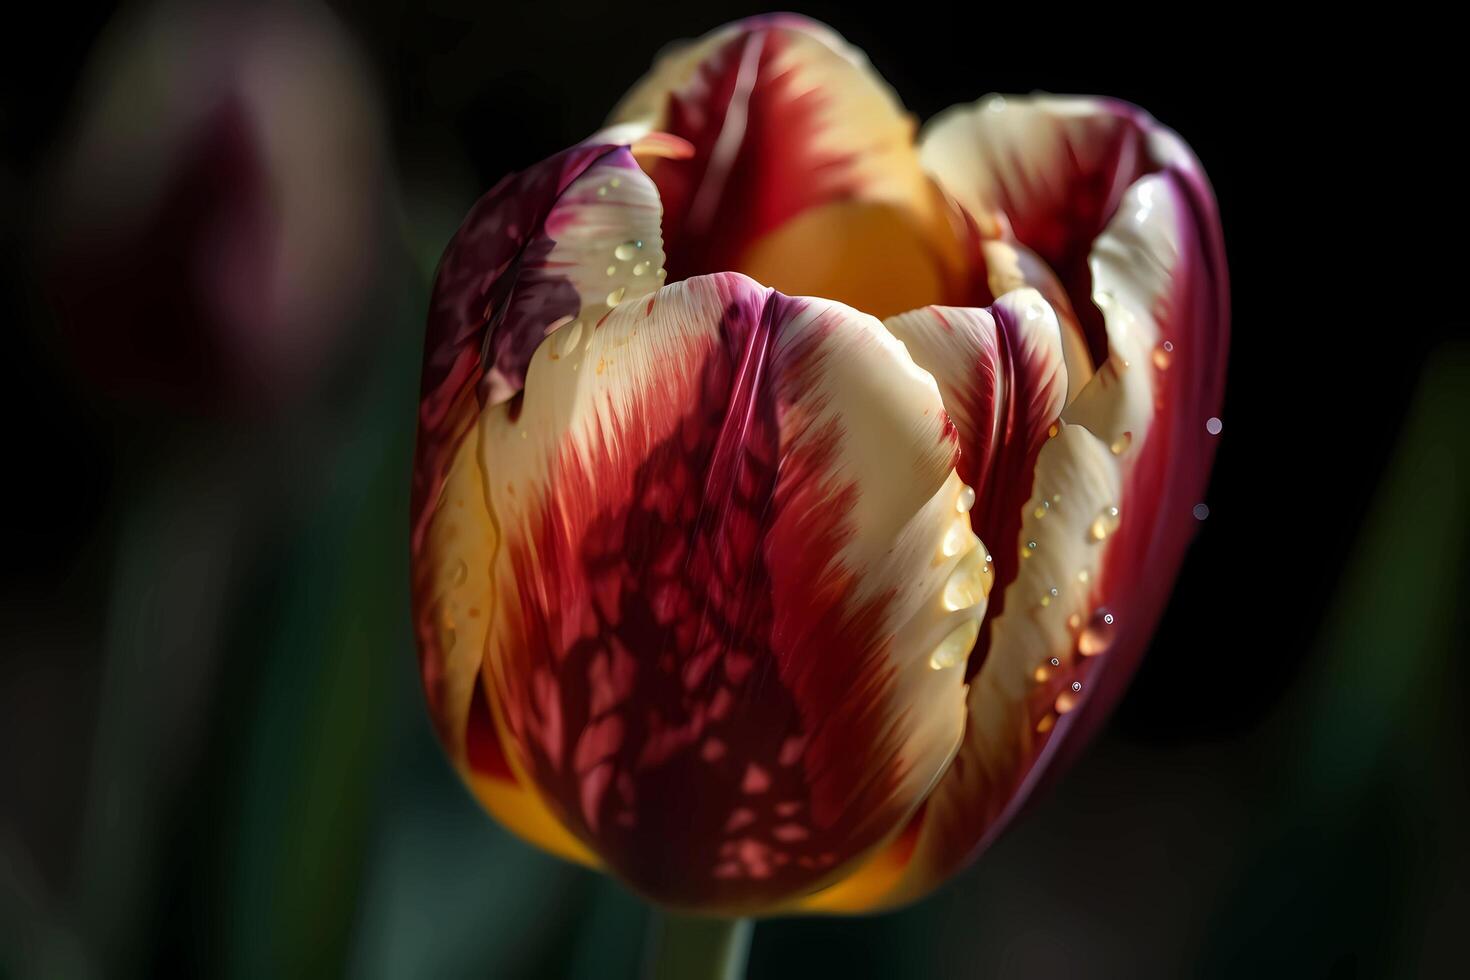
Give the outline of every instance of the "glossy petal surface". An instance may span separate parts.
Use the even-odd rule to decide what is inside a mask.
[[[619,302],[652,292],[662,277],[658,195],[618,135],[633,139],[644,132],[624,129],[570,149],[503,181],[476,203],[441,260],[432,301],[426,347],[413,502],[414,595],[417,633],[426,695],[442,742],[483,803],[504,823],[540,845],[576,860],[592,861],[590,853],[551,819],[534,791],[517,778],[502,750],[490,699],[478,686],[488,625],[486,615],[491,559],[500,543],[475,457],[482,404],[505,405],[514,412],[530,357],[547,333],[561,325],[591,323]]]
[[[1087,382],[1070,393],[1055,435],[1039,451],[1015,539],[993,541],[1000,584],[983,660],[970,686],[970,719],[961,751],[910,830],[848,881],[807,901],[813,909],[852,910],[907,901],[934,887],[992,840],[1043,781],[1063,770],[1114,706],[1147,645],[1196,522],[1190,512],[1203,493],[1214,449],[1204,422],[1220,410],[1228,328],[1228,293],[1218,217],[1198,164],[1176,136],[1117,104],[1067,100],[1064,111],[1027,113],[1038,134],[1012,120],[998,129],[972,114],[1004,116],[1004,108],[954,111],[990,141],[962,168],[954,142],[947,145],[947,179],[984,174],[970,192],[949,188],[971,208],[990,207],[1000,222],[997,242],[1020,241],[1058,262],[1085,243],[1087,292],[1068,299],[1100,324],[1103,355]],[[955,411],[965,454],[983,454],[983,431]],[[959,397],[939,374],[947,405],[959,406]],[[1000,556],[1018,555],[1013,575]],[[1105,118],[1086,118],[1082,105],[1090,105]],[[1028,152],[1043,157],[1028,170]]]
[[[470,431],[483,492],[478,552],[467,554],[465,527],[448,525],[420,560],[433,593],[477,606],[434,606],[460,623],[485,623],[483,689],[470,685],[468,733],[498,731],[473,771],[534,786],[562,826],[635,887],[670,905],[729,910],[759,908],[820,886],[902,825],[949,761],[963,726],[964,671],[942,651],[968,649],[984,610],[985,590],[974,566],[980,547],[961,508],[954,430],[932,381],[876,320],[831,302],[788,299],[735,274],[694,279],[618,307],[591,326],[562,325],[536,350],[519,400],[486,405]],[[451,495],[438,512],[453,514],[460,502]]]
[[[862,55],[829,29],[794,15],[773,15],[741,21],[671,50],[617,108],[613,121],[635,121],[686,139],[695,150],[688,158],[646,162],[663,199],[671,278],[726,270],[741,271],[786,292],[827,296],[881,316],[930,303],[969,301],[965,271],[950,207],[920,168],[912,119]]]

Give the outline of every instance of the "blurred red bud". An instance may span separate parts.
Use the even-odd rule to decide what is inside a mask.
[[[92,382],[120,398],[185,410],[266,410],[292,401],[340,348],[379,258],[384,161],[381,119],[368,77],[351,43],[327,13],[278,4],[189,6],[164,3],[139,16],[122,18],[104,35],[82,86],[76,125],[62,149],[55,196],[45,222],[47,289],[77,363]]]

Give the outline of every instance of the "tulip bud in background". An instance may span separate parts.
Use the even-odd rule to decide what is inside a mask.
[[[477,203],[444,254],[430,311],[414,492],[414,593],[424,686],[442,743],[481,803],[513,830],[554,853],[608,870],[663,905],[724,915],[880,909],[923,896],[981,850],[1111,709],[1146,646],[1189,538],[1214,451],[1205,423],[1221,404],[1228,326],[1226,269],[1214,200],[1199,163],[1179,138],[1134,107],[1100,98],[991,98],[943,113],[920,132],[863,56],[821,25],[785,15],[745,20],[669,51],[614,112],[608,130],[499,184]]]
[[[192,410],[243,409],[250,412],[290,402],[310,382],[342,339],[378,264],[384,168],[381,123],[364,67],[328,13],[305,5],[165,4],[119,20],[106,34],[82,85],[75,135],[62,153],[53,218],[43,234],[50,254],[48,288],[75,358],[91,381],[126,399]]]
[[[381,343],[402,284],[379,274],[391,201],[381,114],[370,78],[353,43],[325,10],[308,4],[164,4],[122,14],[104,33],[78,91],[78,119],[56,152],[60,162],[38,224],[46,289],[69,352],[87,382],[129,406],[206,417],[206,424],[117,428],[118,486],[110,491],[111,533],[95,726],[84,728],[94,744],[73,867],[74,884],[49,912],[75,933],[87,956],[121,975],[142,970],[155,913],[175,885],[166,856],[189,862],[178,815],[197,805],[210,751],[235,737],[231,689],[254,690],[259,675],[283,660],[305,675],[332,654],[327,642],[264,643],[255,624],[273,621],[274,591],[301,562],[292,556],[334,529],[318,513],[349,514],[392,493],[362,474],[375,470],[349,447],[392,452],[394,429],[373,427],[386,399],[381,366],[404,360]],[[349,359],[356,369],[345,397],[321,382]],[[362,582],[392,562],[350,564]],[[312,585],[329,592],[335,566],[317,573]],[[336,543],[318,550],[345,556]]]

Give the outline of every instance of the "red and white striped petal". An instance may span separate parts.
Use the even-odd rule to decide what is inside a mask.
[[[732,912],[764,908],[822,886],[903,825],[951,759],[964,725],[964,658],[985,608],[984,549],[969,528],[953,430],[934,382],[876,320],[830,301],[786,298],[739,275],[723,274],[670,285],[635,303],[622,303],[597,324],[568,324],[549,337],[531,361],[520,409],[488,405],[479,421],[479,460],[499,541],[485,594],[487,689],[498,697],[514,755],[565,826],[636,889],[669,905]]]
[[[880,316],[934,302],[967,302],[962,255],[950,207],[919,166],[914,121],[863,56],[828,28],[796,15],[758,16],[732,24],[667,53],[614,111],[613,121],[631,121],[684,138],[695,148],[689,158],[644,161],[663,198],[671,279],[726,270],[741,271],[786,292],[830,296]]]
[[[1055,312],[1036,291],[1027,289],[1008,294],[988,309],[930,307],[887,319],[886,324],[920,366],[935,375],[947,410],[958,428],[961,450],[958,473],[976,495],[970,515],[973,530],[992,547],[995,580],[999,587],[966,672],[973,677],[989,650],[991,624],[1004,609],[1007,586],[1017,577],[1023,551],[1018,543],[1023,503],[1031,491],[1038,453],[1060,420],[1068,383],[1061,333]]]
[[[662,265],[657,191],[635,162],[628,144],[643,138],[658,152],[679,152],[679,144],[632,128],[605,134],[504,180],[478,202],[445,252],[436,280],[427,334],[413,502],[414,598],[422,672],[430,710],[447,751],[487,806],[506,824],[541,845],[575,859],[591,861],[590,853],[549,819],[532,790],[518,781],[501,749],[487,698],[478,684],[486,632],[485,608],[490,559],[499,544],[471,447],[476,443],[482,403],[513,404],[532,353],[550,330],[573,319],[596,320],[617,302],[650,293],[660,281]]]
[[[998,557],[1012,546],[1021,557],[1018,571],[996,598],[988,651],[971,683],[968,726],[961,750],[912,827],[847,881],[806,901],[813,910],[852,911],[903,902],[923,894],[971,858],[999,833],[1040,784],[1064,769],[1115,704],[1147,645],[1194,527],[1191,509],[1203,493],[1214,451],[1204,423],[1218,411],[1222,395],[1228,327],[1228,294],[1218,215],[1197,163],[1173,134],[1154,128],[1139,137],[1149,154],[1135,164],[1145,172],[1114,196],[1099,232],[1087,240],[1089,295],[1082,298],[1103,324],[1103,356],[1096,371],[1062,413],[1063,421],[1038,454],[1016,539],[990,542]],[[1118,158],[1089,145],[1087,133],[1110,132],[1109,126],[1073,119],[1061,149],[1075,163]],[[1017,203],[1030,200],[1049,207],[1070,194],[1066,185],[1041,194],[1010,193],[1007,217],[1014,229],[1043,225]],[[1110,182],[1089,171],[1078,176],[1079,195]],[[987,154],[1024,161],[1023,146],[989,146]],[[1042,158],[1033,164],[1036,174],[1066,174],[1066,166]],[[1025,243],[1039,251],[1047,245],[1044,234]],[[955,416],[966,445],[965,423]],[[1084,221],[1072,231],[1088,235]]]
[[[1107,340],[1103,321],[1092,303],[1089,261],[1093,244],[1133,183],[1148,173],[1169,170],[1190,186],[1193,195],[1214,205],[1200,164],[1177,136],[1136,106],[1107,98],[1039,95],[1027,97],[991,95],[973,105],[953,107],[926,123],[920,139],[921,164],[970,215],[985,237],[1018,242],[1048,265],[1065,289],[1088,340],[1094,365],[1106,358]]]

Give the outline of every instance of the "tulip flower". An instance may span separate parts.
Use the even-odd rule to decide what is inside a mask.
[[[1099,98],[991,98],[944,112],[919,131],[861,55],[820,24],[780,15],[739,22],[667,54],[616,108],[605,131],[499,183],[474,206],[442,258],[429,313],[412,521],[413,586],[424,690],[443,747],[478,799],[504,826],[551,853],[607,871],[666,908],[721,915],[870,911],[915,900],[970,861],[1100,725],[1141,657],[1197,520],[1223,388],[1228,316],[1225,262],[1215,203],[1199,163],[1180,139],[1135,107]]]
[[[47,235],[49,291],[74,357],[92,382],[123,399],[188,411],[258,411],[293,404],[339,353],[377,267],[384,166],[380,115],[357,52],[330,15],[283,3],[198,5],[163,3],[124,15],[106,32],[81,87],[80,113],[62,154]]]

